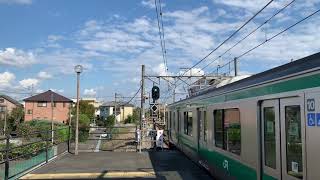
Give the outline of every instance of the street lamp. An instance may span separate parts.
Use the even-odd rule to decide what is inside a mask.
[[[76,65],[74,69],[77,75],[77,99],[76,116],[76,121],[75,138],[75,155],[78,155],[78,139],[79,133],[78,129],[79,125],[79,97],[80,81],[80,74],[83,70],[83,67],[80,65]]]

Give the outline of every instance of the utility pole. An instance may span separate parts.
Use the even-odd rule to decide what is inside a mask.
[[[54,107],[53,97],[53,93],[52,91],[51,98],[51,140],[53,144],[54,140],[54,130],[53,132],[54,128],[54,119],[53,121],[54,115],[53,117]]]
[[[238,76],[238,70],[237,59],[235,56],[234,61],[234,72],[235,74],[233,75]]]
[[[115,105],[114,113],[115,115],[115,120],[117,123],[117,93],[115,93],[115,101],[114,99]]]
[[[76,67],[75,65],[75,71],[77,74],[77,99],[76,116],[76,121],[75,138],[75,155],[78,155],[78,150],[79,132],[78,127],[79,129],[79,103],[80,99],[79,101],[80,87],[80,73],[82,72],[83,68],[81,65],[77,65]]]
[[[140,125],[139,132],[140,130],[139,135],[140,135],[139,144],[139,152],[141,153],[142,144],[143,138],[142,124],[144,120],[145,116],[144,107],[144,100],[145,102],[144,93],[144,86],[145,70],[145,65],[142,65],[141,70],[141,97],[140,95],[141,100],[140,109]]]
[[[140,130],[142,130],[142,125],[144,118],[145,114],[144,113],[144,99],[145,101],[144,96],[144,83],[145,69],[145,65],[142,65],[142,69],[141,82],[141,105],[140,109],[141,107],[140,116]]]

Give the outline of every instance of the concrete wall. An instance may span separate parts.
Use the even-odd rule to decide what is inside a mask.
[[[25,121],[30,121],[34,119],[45,120],[51,121],[52,113],[51,106],[51,102],[47,102],[47,106],[45,107],[38,107],[38,102],[26,102],[25,105]],[[65,103],[65,106],[63,106],[63,102],[56,102],[56,107],[53,107],[53,120],[56,122],[67,123],[69,116],[70,103]],[[30,110],[32,111],[30,114]]]
[[[133,107],[121,107],[120,110],[121,114],[120,112],[120,116],[121,122],[124,122],[126,120],[128,116],[133,114]]]

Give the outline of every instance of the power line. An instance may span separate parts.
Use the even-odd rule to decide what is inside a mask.
[[[320,12],[320,9],[318,9],[318,10],[312,13],[304,18],[300,20],[288,27],[271,37],[272,38],[267,39],[261,43],[248,50],[237,57],[235,58],[239,59],[244,56],[251,52],[252,51],[258,48],[268,42],[280,35],[292,28],[306,20],[318,13]],[[232,60],[228,62],[221,66],[221,68],[222,68],[231,63],[232,62],[234,61]]]
[[[167,55],[166,44],[164,34],[164,29],[163,20],[162,15],[163,17],[162,6],[161,0],[159,0],[160,14],[161,25],[162,31],[162,37],[164,50],[165,64],[166,72],[168,69]]]
[[[270,0],[267,4],[256,13],[248,20],[239,28],[234,32],[226,39],[215,48],[208,54],[204,57],[201,59],[190,68],[181,75],[183,75],[190,70],[199,64],[206,59],[214,52],[218,49],[228,41],[234,36],[244,27],[259,14],[274,1],[272,0]]]
[[[162,24],[160,27],[160,21],[158,9],[157,0],[153,1],[155,2],[155,7],[158,27],[160,41],[162,54],[164,64],[165,68],[165,71],[167,71],[166,52],[164,38],[163,24],[162,19],[162,11],[161,4],[158,6],[160,6],[159,8],[161,19],[161,24]],[[161,28],[162,26],[162,30],[161,32]]]
[[[137,95],[140,91],[142,87],[140,86],[138,90],[135,94],[129,101],[124,104],[125,105],[129,104]]]
[[[258,26],[252,31],[240,40],[237,42],[223,53],[214,59],[209,63],[199,70],[199,73],[202,69],[203,70],[213,63],[214,62],[223,56],[228,52],[238,45],[239,44],[250,36],[263,26],[266,24],[276,16],[284,10],[294,2],[296,0],[293,0],[287,4],[282,8],[279,10],[268,19]]]

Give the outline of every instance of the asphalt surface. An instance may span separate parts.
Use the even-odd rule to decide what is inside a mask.
[[[151,151],[149,152],[144,152],[140,153],[132,152],[98,152],[94,153],[86,152],[82,152],[77,156],[70,154],[65,155],[54,161],[34,171],[22,178],[23,179],[100,179],[143,179],[190,180],[194,180],[199,179],[203,180],[212,179],[207,172],[198,166],[178,151],[161,151],[157,152]]]

